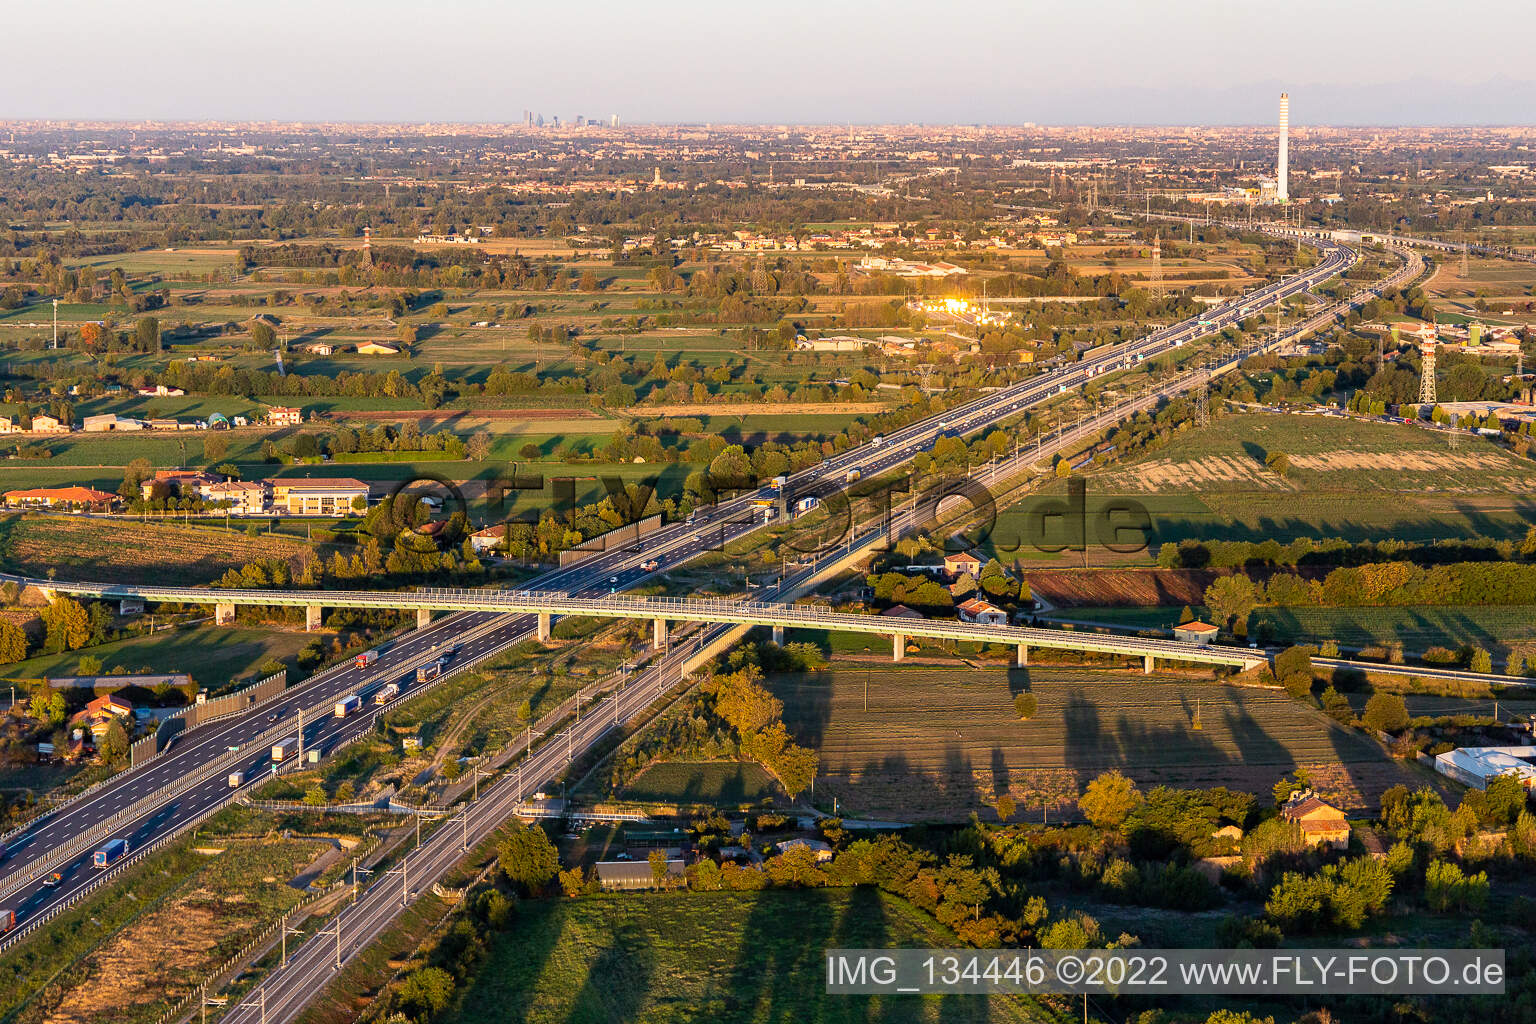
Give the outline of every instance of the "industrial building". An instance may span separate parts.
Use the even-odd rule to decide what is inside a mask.
[[[1510,747],[1471,747],[1457,748],[1435,756],[1435,768],[1442,774],[1477,789],[1486,789],[1489,782],[1502,775],[1515,775],[1527,790],[1536,786],[1536,747],[1530,746]]]

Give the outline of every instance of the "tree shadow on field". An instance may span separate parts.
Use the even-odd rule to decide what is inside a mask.
[[[845,805],[856,806],[858,790],[865,789],[869,797],[863,813],[905,821],[938,821],[955,820],[955,809],[962,815],[981,806],[975,786],[972,762],[958,745],[951,742],[946,747],[941,768],[936,771],[915,767],[903,753],[888,754],[879,760],[868,760],[854,775],[857,780],[844,783],[849,794],[842,798]]]
[[[525,1020],[533,1009],[538,993],[537,982],[546,969],[566,927],[566,917],[576,905],[572,902],[543,901],[526,905],[507,931],[494,935],[490,941],[491,953],[484,965],[475,972],[468,988],[464,990],[458,1002],[466,1020]]]
[[[1179,699],[1177,720],[1165,722],[1138,721],[1121,712],[1113,723],[1106,723],[1098,705],[1078,691],[1069,696],[1062,714],[1065,735],[1063,742],[1064,762],[1074,770],[1080,785],[1105,770],[1120,770],[1143,786],[1164,781],[1163,776],[1194,770],[1219,777],[1223,769],[1239,769],[1260,766],[1275,768],[1278,777],[1296,766],[1294,759],[1242,706],[1244,698],[1224,689],[1213,689],[1197,708],[1196,698],[1184,693]],[[1234,751],[1222,750],[1205,730],[1193,728],[1197,715],[1207,724],[1217,714],[1233,738]],[[1235,704],[1239,707],[1219,711],[1217,706]]]
[[[635,1019],[641,1010],[643,1001],[636,996],[651,989],[654,972],[654,958],[645,929],[633,921],[624,921],[615,927],[609,944],[592,961],[581,988],[572,999],[567,1024],[587,1024],[591,1022],[612,1022],[616,1024]]]
[[[765,684],[771,693],[784,704],[783,722],[796,743],[820,750],[832,716],[835,681],[830,673],[776,673],[765,678]],[[862,688],[865,678],[855,676],[854,681]],[[859,669],[854,671],[867,673],[869,669]]]
[[[994,746],[991,752],[991,764],[992,788],[995,795],[1008,794],[1011,782],[1011,774],[1004,751],[1000,747]]]
[[[826,996],[824,988],[824,956],[834,932],[833,912],[824,889],[786,891],[761,890],[755,895],[735,954],[727,962],[733,965],[713,990],[714,997],[682,1019],[699,1024],[714,1024],[722,1020],[749,1020],[766,1024],[793,1024],[826,1018],[826,1000],[845,998]]]

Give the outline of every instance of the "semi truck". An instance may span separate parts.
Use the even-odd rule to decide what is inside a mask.
[[[16,916],[14,910],[6,909],[0,909],[0,935],[6,934],[14,928],[16,924]]]
[[[416,674],[417,683],[427,682],[438,678],[449,659],[445,656],[418,668]]]
[[[374,699],[375,704],[381,706],[386,704],[400,693],[400,688],[398,684],[394,683],[389,683],[384,686],[375,694]]]
[[[273,745],[271,749],[271,760],[276,764],[286,760],[297,752],[300,739],[296,736],[291,736]]]
[[[244,783],[244,772],[239,770],[229,773],[228,780],[228,787],[232,789],[238,788]]]
[[[379,657],[378,651],[374,650],[368,650],[357,655],[355,659],[355,666],[358,668],[365,668],[377,661]]]
[[[360,709],[363,701],[359,695],[353,694],[338,700],[334,707],[334,717],[339,719],[344,718]]]
[[[861,471],[857,469],[850,469],[846,471],[845,479],[845,483],[850,484],[858,481],[861,477]]]
[[[105,869],[126,855],[129,849],[128,842],[124,839],[118,838],[110,841],[94,852],[93,865],[96,869]]]

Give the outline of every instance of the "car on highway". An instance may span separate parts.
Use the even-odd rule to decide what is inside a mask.
[[[275,723],[278,719],[278,713],[274,712],[268,715],[266,720],[268,724]]]

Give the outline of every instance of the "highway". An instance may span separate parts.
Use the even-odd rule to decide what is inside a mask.
[[[360,713],[341,721],[322,713],[341,694],[377,689],[391,672],[404,677],[438,645],[482,629],[455,658],[461,662],[529,639],[536,625],[533,616],[458,615],[390,643],[376,664],[363,671],[343,666],[297,685],[266,706],[178,737],[165,754],[136,771],[122,773],[100,789],[35,821],[4,841],[8,857],[0,883],[0,905],[16,910],[19,929],[63,905],[93,881],[90,853],[109,838],[125,838],[134,850],[178,831],[232,796],[223,770],[160,802],[156,796],[239,748],[248,786],[269,765],[267,737],[295,734],[299,710],[319,708],[323,711],[305,724],[305,747],[327,750],[371,728],[379,709],[367,702]],[[983,429],[1103,374],[1126,368],[1236,323],[1262,308],[1312,288],[1345,270],[1357,258],[1351,248],[1328,239],[1308,239],[1324,253],[1316,267],[1219,305],[1200,316],[1134,340],[1092,351],[1081,361],[998,390],[890,433],[880,444],[866,444],[792,475],[783,491],[770,485],[746,491],[645,537],[640,546],[608,552],[529,582],[532,589],[592,597],[632,587],[649,575],[640,562],[655,558],[660,573],[766,525],[753,500],[782,500],[786,494],[826,494],[845,487],[850,470],[866,478],[900,466],[944,436],[961,436]],[[47,862],[84,837],[90,844],[57,865]],[[64,877],[58,887],[45,886],[44,863]]]

